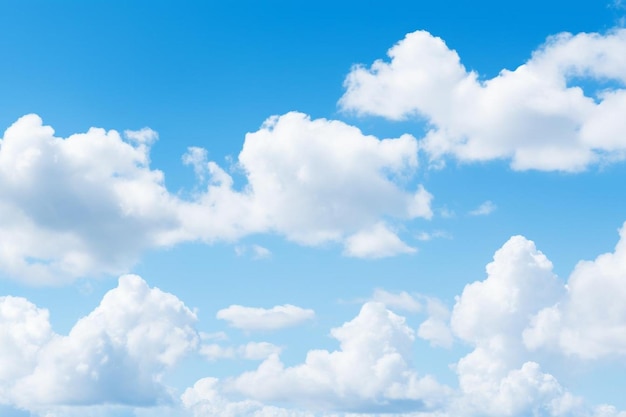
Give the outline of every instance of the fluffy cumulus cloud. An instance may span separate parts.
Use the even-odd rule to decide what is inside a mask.
[[[551,263],[533,242],[521,236],[513,236],[495,254],[484,279],[466,285],[450,310],[438,299],[377,290],[353,319],[329,332],[339,344],[337,350],[309,350],[303,362],[287,366],[281,359],[282,347],[264,341],[228,346],[223,333],[197,335],[193,327],[197,317],[177,297],[148,286],[140,277],[129,275],[120,278],[118,286],[105,295],[97,308],[76,323],[67,336],[52,332],[47,311],[20,297],[0,297],[0,404],[29,410],[33,415],[50,416],[150,415],[207,417],[226,416],[344,417],[394,415],[409,417],[543,416],[622,417],[626,414],[609,405],[592,406],[570,391],[542,366],[543,361],[560,354],[565,362],[624,356],[624,331],[626,324],[623,301],[626,251],[626,224],[615,250],[590,261],[580,261],[566,283],[555,276]],[[171,391],[162,383],[164,374],[188,352],[196,350],[208,360],[246,359],[262,361],[256,368],[227,378],[204,377],[185,390],[178,401],[171,399]],[[419,372],[422,357],[415,355],[415,336],[431,341],[431,345],[449,347],[454,339],[470,348],[453,366],[459,385],[450,388]],[[220,313],[243,330],[272,329],[312,318],[313,312],[289,305],[260,310],[233,305]],[[415,314],[426,308],[428,317],[415,331],[395,310]],[[198,348],[199,338],[207,343]]]
[[[575,268],[568,281],[565,294],[555,303],[541,310],[534,315],[530,324],[523,334],[526,346],[534,350],[541,348],[555,349],[564,353],[586,359],[596,359],[615,356],[626,357],[626,306],[624,302],[626,298],[626,224],[620,229],[620,239],[614,252],[602,254],[592,261],[581,261]]]
[[[214,162],[208,161],[205,149],[191,147],[182,160],[192,167],[202,188],[186,199],[165,189],[163,173],[150,167],[150,147],[158,135],[150,129],[120,133],[93,128],[87,132],[61,138],[36,115],[25,115],[7,129],[0,143],[0,266],[3,274],[39,284],[61,283],[89,275],[121,273],[134,263],[143,249],[173,245],[183,241],[235,240],[250,233],[277,232],[292,241],[307,245],[317,245],[330,242],[346,245],[346,253],[352,256],[379,257],[414,251],[380,218],[402,220],[431,217],[431,195],[421,186],[409,191],[406,186],[417,166],[417,141],[409,135],[383,140],[363,134],[356,128],[337,121],[321,119],[313,120],[300,112],[269,118],[258,131],[247,134],[237,165],[247,182],[241,189],[234,189],[234,179]],[[257,245],[252,250],[255,257],[268,257],[269,251]],[[384,236],[382,243],[371,244],[372,236]]]
[[[120,278],[118,287],[108,292],[95,310],[78,321],[66,336],[52,332],[48,319],[48,312],[21,298],[7,297],[0,298],[0,309],[2,332],[1,357],[4,363],[0,375],[0,402],[44,414],[46,410],[67,406],[81,406],[110,404],[140,406],[172,401],[167,388],[160,382],[164,372],[177,363],[182,356],[196,347],[197,336],[193,326],[197,317],[175,296],[150,287],[138,276],[128,275]]]
[[[447,389],[428,376],[419,376],[411,365],[414,332],[406,323],[404,318],[388,311],[382,303],[367,302],[354,319],[331,331],[331,335],[340,342],[340,349],[335,351],[319,350],[309,351],[304,363],[287,368],[276,355],[272,355],[256,369],[224,382],[226,390],[239,393],[256,400],[266,402],[285,402],[308,409],[320,411],[385,412],[398,412],[430,409],[439,403],[447,396]]]
[[[462,65],[459,55],[440,39],[424,31],[410,33],[388,51],[389,61],[378,60],[369,68],[357,65],[345,80],[346,92],[339,102],[342,108],[362,114],[378,115],[394,120],[417,117],[426,119],[429,129],[420,146],[436,161],[447,154],[464,161],[482,161],[496,159],[509,159],[514,169],[580,171],[592,164],[623,160],[626,156],[626,120],[619,115],[626,113],[626,61],[623,54],[626,49],[626,29],[620,28],[606,34],[590,33],[573,34],[563,33],[552,37],[525,63],[512,71],[504,69],[494,78],[482,80],[476,72],[469,71]]]
[[[465,410],[468,415],[518,416],[523,415],[569,415],[580,406],[579,401],[561,387],[555,377],[542,371],[539,364],[528,360],[522,341],[522,334],[531,316],[559,298],[563,287],[552,271],[552,265],[545,255],[536,249],[534,243],[521,236],[513,236],[494,256],[494,261],[487,266],[487,279],[467,285],[457,300],[452,312],[451,325],[455,335],[475,348],[455,365],[459,380],[460,396],[455,406]]]
[[[460,391],[452,409],[458,409],[457,415],[483,415],[506,416],[531,415],[579,415],[583,416],[622,415],[615,408],[604,405],[593,408],[564,388],[554,376],[543,371],[540,364],[530,358],[547,358],[540,353],[561,354],[566,362],[574,358],[591,359],[625,355],[626,313],[622,301],[626,295],[626,262],[625,229],[623,226],[620,240],[614,252],[601,255],[595,261],[580,261],[566,283],[558,279],[552,272],[552,265],[545,255],[535,248],[534,243],[521,236],[512,237],[494,256],[494,261],[487,266],[487,279],[467,285],[456,301],[450,321],[455,336],[474,348],[471,352],[459,360],[456,366]]]
[[[227,308],[218,311],[216,317],[226,321],[233,327],[248,331],[261,330],[275,330],[298,325],[315,317],[314,311],[310,309],[306,309],[292,305],[287,304],[273,307],[269,309],[232,305]]]
[[[156,134],[149,130],[127,133],[128,141],[124,141],[117,132],[91,128],[87,133],[73,135],[65,139],[55,137],[52,128],[42,125],[41,119],[35,115],[28,115],[21,118],[6,131],[0,145],[0,228],[3,238],[0,244],[0,267],[6,274],[34,282],[65,281],[94,272],[115,273],[125,268],[135,257],[137,250],[152,241],[165,242],[167,232],[175,218],[172,214],[173,202],[162,185],[162,173],[147,168],[149,146],[156,138]]]

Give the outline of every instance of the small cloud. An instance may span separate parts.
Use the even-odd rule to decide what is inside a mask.
[[[392,231],[383,223],[379,223],[367,230],[361,231],[349,237],[346,241],[345,246],[344,255],[351,257],[362,258],[371,258],[375,259],[394,256],[400,254],[416,253],[417,249],[409,246],[404,242]]]
[[[310,309],[305,309],[292,305],[287,304],[276,306],[270,309],[249,307],[238,305],[232,305],[227,308],[218,311],[216,317],[219,319],[227,321],[230,326],[247,331],[270,330],[277,330],[298,325],[315,317],[315,312]]]
[[[444,206],[443,208],[439,209],[439,213],[442,218],[452,218],[456,217],[456,213],[452,210]]]
[[[415,236],[417,240],[424,241],[430,241],[430,240],[442,238],[447,239],[451,239],[452,237],[448,232],[439,230],[435,230],[437,231],[429,232],[421,232],[419,233]]]
[[[124,135],[130,140],[136,142],[140,144],[149,145],[153,144],[158,138],[158,133],[155,131],[147,127],[145,127],[137,131],[129,130],[124,130]]]
[[[451,348],[454,340],[449,324],[450,316],[450,311],[446,305],[438,299],[429,297],[426,302],[427,305],[428,317],[418,328],[418,337],[425,340],[429,341],[432,347],[438,346],[446,348]]]
[[[469,212],[469,215],[474,216],[485,216],[490,214],[495,211],[497,207],[493,202],[488,200],[481,204],[480,206],[473,210]]]
[[[243,245],[239,245],[234,247],[235,254],[239,257],[245,256],[249,254],[252,260],[257,260],[266,259],[270,258],[272,254],[270,250],[262,246],[254,244],[249,246]]]
[[[223,347],[217,344],[211,344],[209,345],[204,345],[200,348],[199,353],[203,356],[210,361],[215,361],[219,359],[233,359],[235,356],[235,352],[234,348],[230,347]]]
[[[271,251],[268,249],[259,245],[253,245],[251,246],[252,254],[253,252],[252,258],[256,260],[262,259],[266,259],[270,257],[271,257]]]
[[[387,307],[393,310],[402,310],[415,313],[419,312],[423,306],[411,295],[405,291],[398,293],[394,293],[381,289],[376,289],[372,297],[372,301],[381,302]]]

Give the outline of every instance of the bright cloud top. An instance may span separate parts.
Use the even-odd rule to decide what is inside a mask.
[[[363,412],[390,411],[397,412],[431,408],[446,396],[447,389],[437,383],[432,377],[424,376],[420,377],[411,366],[411,348],[415,337],[412,329],[406,325],[404,318],[391,312],[382,303],[370,302],[364,305],[357,317],[341,326],[332,330],[331,335],[340,342],[340,349],[332,352],[324,350],[313,350],[308,353],[304,363],[291,367],[285,367],[277,355],[272,355],[259,366],[257,370],[245,373],[234,379],[225,382],[227,390],[234,390],[259,401],[286,402],[309,409],[328,411],[338,410]]]
[[[207,151],[191,147],[182,162],[193,167],[199,181],[206,188],[190,199],[183,199],[165,189],[163,172],[150,168],[149,147],[156,139],[156,133],[148,129],[125,133],[126,141],[118,132],[92,128],[86,133],[60,138],[35,115],[24,116],[7,129],[0,145],[0,229],[3,239],[0,243],[0,268],[5,274],[34,283],[58,283],[95,274],[114,274],[123,272],[135,262],[142,250],[189,241],[235,240],[251,233],[274,232],[300,244],[311,245],[333,242],[345,245],[345,254],[360,257],[380,257],[415,251],[398,237],[388,221],[431,217],[431,195],[421,185],[415,191],[407,191],[402,184],[414,175],[417,167],[417,141],[409,135],[383,140],[364,135],[356,128],[337,121],[323,119],[313,120],[300,112],[269,118],[259,131],[247,134],[237,165],[248,181],[240,192],[233,188],[233,178],[215,163],[206,160]],[[270,253],[256,246],[255,256],[264,257]],[[386,239],[372,243],[376,236]]]
[[[218,311],[216,317],[228,322],[230,326],[248,331],[266,330],[264,331],[277,330],[288,327],[296,326],[314,318],[315,314],[313,310],[287,304],[285,305],[275,306],[270,309],[248,307],[237,305],[232,305],[227,308]]]
[[[580,171],[592,164],[623,160],[626,156],[626,119],[620,115],[626,114],[626,59],[626,29],[617,29],[607,34],[585,33],[574,35],[565,33],[552,37],[524,64],[513,71],[503,69],[497,77],[482,81],[476,72],[469,71],[462,65],[457,52],[448,48],[443,40],[423,31],[410,33],[387,52],[391,62],[377,60],[369,69],[357,65],[345,79],[346,92],[339,102],[344,109],[397,120],[423,116],[431,127],[420,145],[435,161],[449,154],[463,161],[482,161],[496,159],[510,159],[512,168],[519,170],[535,169],[540,170]],[[579,87],[586,84],[598,85],[598,91]]]
[[[7,362],[0,373],[0,403],[13,404],[25,409],[36,410],[59,405],[95,405],[107,403],[143,406],[172,401],[169,391],[160,382],[163,372],[175,365],[182,356],[196,348],[198,338],[194,326],[197,317],[177,297],[150,287],[138,276],[128,275],[120,277],[118,287],[108,292],[97,308],[77,322],[66,337],[52,332],[48,319],[48,312],[21,298],[11,297],[0,297],[0,325],[3,329],[0,347],[1,358]]]

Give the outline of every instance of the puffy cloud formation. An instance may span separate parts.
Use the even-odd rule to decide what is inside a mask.
[[[135,405],[152,405],[171,400],[167,389],[160,381],[164,371],[176,364],[183,355],[196,348],[197,336],[193,326],[197,318],[177,297],[150,287],[138,276],[128,275],[120,277],[118,287],[108,292],[97,308],[77,322],[66,337],[51,331],[47,311],[38,308],[23,298],[6,297],[0,298],[0,309],[2,333],[1,356],[3,363],[0,373],[0,402],[35,411],[58,406],[112,404]]]
[[[380,218],[401,220],[432,217],[431,196],[422,186],[409,192],[400,185],[413,175],[417,166],[417,141],[409,135],[383,140],[364,135],[356,128],[337,121],[323,119],[313,120],[299,112],[269,118],[258,131],[247,134],[237,165],[248,181],[241,190],[235,190],[233,178],[215,163],[207,160],[207,151],[191,147],[182,162],[192,166],[203,189],[186,199],[171,193],[165,187],[163,173],[150,168],[149,149],[158,136],[150,129],[125,132],[125,139],[117,132],[93,128],[85,133],[60,138],[35,115],[24,116],[7,129],[0,144],[0,269],[4,274],[38,284],[60,283],[95,274],[116,274],[126,271],[144,249],[172,245],[184,241],[234,240],[251,233],[274,232],[300,244],[311,245],[333,242],[346,245],[345,252],[351,256],[378,257],[413,251]],[[254,256],[265,257],[270,253],[262,247],[253,247]],[[381,236],[386,239],[372,245],[372,238]]]
[[[624,413],[607,404],[593,408],[567,390],[554,375],[542,369],[542,350],[563,353],[565,360],[601,358],[624,355],[623,330],[626,323],[622,303],[626,223],[615,251],[578,264],[566,284],[553,274],[551,261],[526,238],[515,235],[500,248],[487,268],[486,279],[466,285],[451,312],[439,300],[377,290],[372,297],[380,301],[367,301],[355,318],[330,331],[339,344],[338,350],[309,350],[303,363],[287,366],[280,360],[280,347],[266,342],[254,342],[230,347],[214,343],[201,346],[198,353],[211,360],[234,358],[262,360],[258,368],[227,379],[202,378],[180,396],[181,404],[133,411],[137,415],[160,412],[177,417],[190,414],[196,417],[228,416],[343,417],[394,415],[409,417],[542,416],[623,417]],[[50,328],[48,312],[19,297],[0,297],[0,404],[14,405],[42,416],[127,415],[130,408],[167,403],[171,394],[161,381],[164,372],[199,343],[193,328],[196,316],[175,296],[150,287],[138,276],[121,276],[118,287],[105,294],[100,305],[75,325],[67,336],[55,334]],[[440,385],[432,376],[419,376],[419,361],[414,352],[415,331],[407,325],[405,318],[393,313],[390,308],[416,313],[424,304],[429,316],[419,327],[417,334],[435,345],[450,346],[453,335],[472,349],[453,366],[458,376],[458,389]],[[254,319],[281,309],[244,309]],[[204,340],[224,341],[224,333],[202,334]],[[570,342],[573,334],[582,340]]]
[[[345,81],[346,92],[339,102],[342,108],[362,114],[378,115],[394,120],[416,117],[425,118],[430,127],[420,146],[435,160],[450,154],[462,161],[482,161],[496,159],[510,159],[512,168],[518,170],[534,169],[543,170],[580,171],[595,163],[621,160],[626,157],[626,120],[620,116],[626,112],[626,61],[623,54],[626,49],[626,29],[620,28],[606,34],[590,33],[573,34],[563,33],[552,37],[524,64],[512,71],[504,69],[496,77],[482,81],[477,73],[468,71],[462,64],[457,52],[447,47],[443,40],[423,31],[410,33],[388,51],[389,62],[378,60],[369,68],[355,66]],[[598,86],[598,91],[580,88],[586,84]]]
[[[238,160],[246,173],[259,214],[269,229],[282,233],[292,240],[306,244],[313,244],[342,239],[347,235],[370,229],[383,214],[400,218],[431,218],[430,197],[421,186],[414,192],[408,192],[398,187],[394,181],[412,174],[417,165],[417,141],[411,135],[404,135],[399,138],[380,140],[372,136],[363,135],[359,129],[341,122],[323,119],[313,120],[301,113],[294,112],[268,119],[259,131],[248,134]]]
[[[568,280],[565,294],[552,305],[545,308],[535,314],[523,335],[526,346],[532,349],[546,347],[585,359],[595,359],[614,356],[626,356],[626,281],[626,224],[620,229],[620,239],[615,248],[614,252],[602,254],[592,261],[582,261],[578,263]]]
[[[457,337],[474,346],[474,350],[460,360],[456,366],[461,394],[455,407],[466,410],[465,415],[517,416],[524,415],[569,415],[573,409],[581,407],[578,401],[564,390],[553,376],[542,372],[539,364],[528,360],[522,341],[522,333],[530,317],[546,305],[552,304],[560,296],[562,285],[552,271],[552,263],[536,248],[534,243],[521,236],[514,236],[495,253],[493,262],[487,266],[487,279],[467,285],[457,300],[452,313],[451,322],[452,329]]]
[[[148,149],[156,134],[149,130],[127,133],[129,141],[125,142],[117,132],[91,128],[87,133],[73,135],[66,139],[56,138],[52,129],[44,125],[37,115],[28,115],[21,118],[7,130],[0,144],[0,232],[3,237],[0,247],[0,267],[6,274],[34,282],[44,283],[65,281],[91,273],[116,273],[128,266],[134,259],[138,249],[154,241],[166,243],[168,230],[173,220],[174,202],[162,186],[162,173],[148,169]]]
[[[225,382],[226,390],[237,392],[259,401],[286,402],[309,409],[323,411],[380,412],[403,412],[428,409],[440,404],[449,391],[429,376],[419,377],[411,365],[411,357],[414,333],[406,324],[404,318],[388,311],[382,303],[367,302],[354,319],[331,331],[331,335],[340,342],[340,349],[332,352],[324,350],[313,350],[308,352],[304,363],[286,368],[277,355],[272,355],[259,366],[257,370],[245,373],[231,380]]]
[[[237,305],[232,305],[227,308],[218,311],[215,317],[226,321],[233,327],[248,331],[261,330],[275,330],[298,325],[315,317],[314,311],[310,309],[305,309],[292,305],[288,305],[275,306],[270,309],[248,307]]]

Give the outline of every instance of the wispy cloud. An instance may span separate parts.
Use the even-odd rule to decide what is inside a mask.
[[[497,206],[491,201],[485,201],[485,202],[475,209],[469,212],[469,215],[474,216],[485,216],[490,214],[496,210]]]

